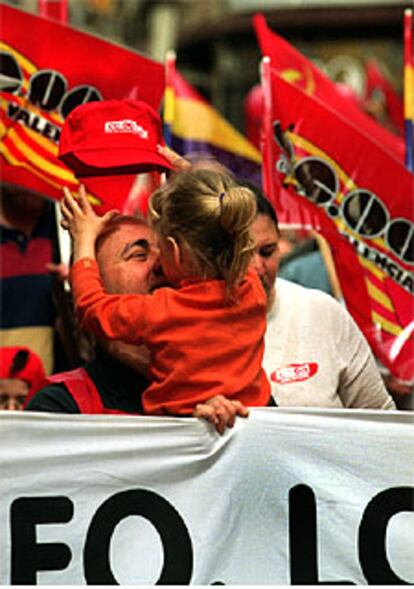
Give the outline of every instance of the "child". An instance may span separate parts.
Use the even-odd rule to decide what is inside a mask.
[[[163,287],[148,295],[118,295],[105,293],[95,259],[95,240],[113,213],[100,217],[95,214],[81,190],[78,204],[67,190],[61,205],[64,226],[69,229],[74,242],[74,264],[71,270],[71,281],[75,303],[82,325],[100,336],[137,345],[145,343],[151,352],[151,386],[143,393],[143,408],[149,414],[192,415],[195,406],[219,394],[249,406],[265,406],[270,401],[270,387],[261,365],[264,347],[263,339],[266,325],[266,296],[255,271],[249,267],[254,245],[249,231],[257,209],[250,190],[238,186],[230,177],[207,170],[179,173],[151,196],[148,219],[159,237],[162,267],[171,287]]]

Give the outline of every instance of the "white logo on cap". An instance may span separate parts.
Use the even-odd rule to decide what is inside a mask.
[[[135,120],[128,119],[117,121],[109,121],[105,122],[104,129],[105,133],[130,133],[139,135],[142,139],[148,139],[148,131],[134,121]]]

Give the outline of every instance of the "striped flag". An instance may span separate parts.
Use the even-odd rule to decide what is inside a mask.
[[[63,185],[76,192],[79,183],[71,171],[57,158],[59,138],[64,119],[78,104],[110,98],[134,98],[144,100],[158,109],[164,89],[164,66],[135,53],[58,23],[0,4],[0,20],[2,24],[0,35],[0,162],[3,182],[13,184],[56,200],[60,199]],[[93,204],[106,205],[90,195]]]
[[[261,185],[261,156],[257,148],[232,126],[176,71],[174,59],[170,56],[167,60],[166,73],[166,89],[164,103],[164,135],[167,145],[181,155],[187,155],[193,153],[212,156],[232,171],[237,178],[252,181],[257,185]]]
[[[270,69],[271,97],[271,131],[266,134],[265,164],[268,181],[282,184],[288,193],[319,219],[319,229],[329,242],[346,304],[350,312],[365,335],[377,357],[395,377],[410,383],[414,383],[414,280],[412,271],[414,263],[414,230],[411,198],[414,192],[414,176],[382,148],[324,103],[284,80],[275,70]]]

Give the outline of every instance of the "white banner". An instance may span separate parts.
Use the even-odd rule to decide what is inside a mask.
[[[352,410],[304,410],[264,408],[252,410],[249,419],[238,419],[234,428],[221,437],[206,423],[193,419],[116,416],[79,416],[0,412],[0,584],[102,585],[107,584],[234,584],[389,584],[414,582],[414,429],[413,413]]]

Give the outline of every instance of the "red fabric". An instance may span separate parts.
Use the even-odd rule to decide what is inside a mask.
[[[109,409],[104,407],[99,393],[93,381],[86,370],[82,368],[80,368],[50,376],[45,379],[37,390],[51,384],[64,384],[78,406],[81,414],[130,414],[119,410]],[[27,405],[32,395],[25,400]]]
[[[184,281],[178,289],[162,288],[149,295],[109,295],[104,292],[96,262],[84,259],[75,263],[71,270],[71,282],[76,306],[83,325],[102,337],[121,340],[134,344],[146,343],[152,353],[151,370],[152,385],[143,393],[143,407],[147,414],[191,414],[196,404],[219,394],[239,400],[248,406],[267,406],[270,396],[270,387],[261,365],[264,347],[263,339],[266,326],[266,297],[259,279],[253,270],[249,270],[235,294],[238,302],[230,305],[224,304],[225,292],[224,281],[215,280],[201,281]]]
[[[414,194],[414,176],[379,146],[324,104],[283,79],[273,70],[272,79],[273,121],[279,121],[284,137],[284,149],[272,136],[265,139],[272,144],[274,160],[265,162],[268,177],[283,184],[289,195],[318,219],[321,231],[330,243],[338,275],[347,307],[366,337],[378,359],[401,381],[414,382],[413,285],[412,273],[413,255],[413,228],[412,205],[409,195]]]
[[[164,90],[164,69],[162,65],[132,51],[51,20],[42,18],[0,3],[0,13],[2,49],[2,67],[10,78],[10,83],[2,85],[0,93],[0,122],[4,127],[0,144],[0,163],[3,181],[31,190],[58,201],[61,197],[63,185],[74,191],[78,190],[78,181],[70,171],[57,157],[57,145],[64,119],[78,104],[105,99],[131,99],[143,101],[158,109]],[[50,85],[40,84],[32,86],[33,81],[39,74],[49,76]],[[34,44],[33,39],[42,40]]]
[[[17,346],[13,346],[11,347],[0,347],[0,378],[15,378],[27,382],[29,385],[29,389],[27,398],[31,397],[39,388],[40,384],[46,376],[42,361],[41,360],[38,355],[28,348]],[[28,353],[28,358],[25,366],[20,370],[11,374],[11,371],[14,358],[19,351],[24,351]]]

